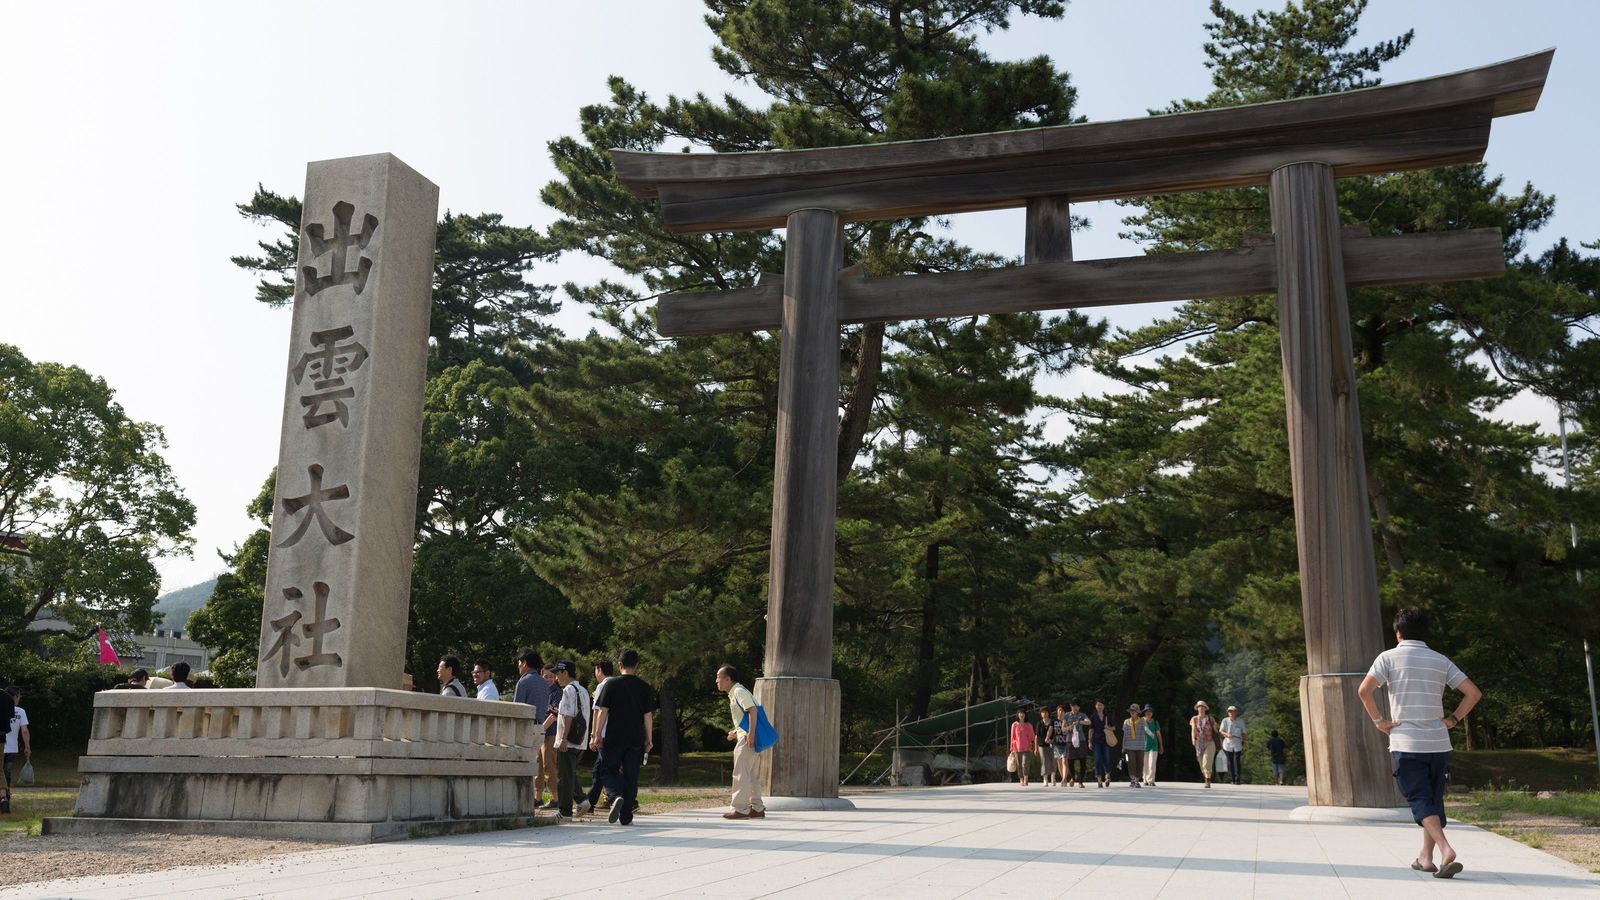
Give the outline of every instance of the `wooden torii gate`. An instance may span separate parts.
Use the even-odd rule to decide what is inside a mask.
[[[619,179],[640,197],[658,199],[667,225],[680,233],[788,228],[784,279],[741,290],[671,295],[658,303],[658,330],[666,337],[780,328],[782,336],[765,677],[755,687],[785,736],[764,764],[769,795],[837,798],[839,689],[831,674],[840,325],[1277,292],[1308,668],[1300,686],[1311,805],[1386,807],[1398,805],[1382,736],[1367,720],[1354,689],[1385,640],[1377,587],[1345,288],[1497,276],[1504,271],[1502,239],[1496,228],[1378,237],[1344,235],[1339,222],[1334,178],[1475,162],[1483,158],[1493,119],[1534,109],[1555,51],[1548,51],[1440,77],[1316,97],[1147,118],[908,142],[781,152],[694,154],[611,151]],[[1267,243],[1230,250],[1073,262],[1070,245],[1068,203],[1250,186],[1269,186],[1273,238]],[[841,223],[1026,206],[1025,266],[933,275],[841,279]]]

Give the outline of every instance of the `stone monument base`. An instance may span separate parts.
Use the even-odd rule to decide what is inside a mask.
[[[45,833],[200,833],[365,842],[444,832],[527,826],[548,818],[533,815],[532,776],[540,733],[532,707],[370,688],[108,691],[96,695],[92,739],[79,767],[83,778],[74,818],[45,819]]]

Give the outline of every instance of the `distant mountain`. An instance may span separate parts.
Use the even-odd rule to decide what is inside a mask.
[[[155,609],[161,616],[159,628],[184,630],[190,613],[202,606],[212,593],[217,582],[215,577],[204,582],[167,593],[158,597]]]

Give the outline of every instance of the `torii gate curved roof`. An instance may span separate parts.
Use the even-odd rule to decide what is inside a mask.
[[[1066,195],[1076,202],[1265,184],[1273,169],[1288,163],[1312,159],[1332,165],[1338,177],[1481,161],[1493,118],[1533,110],[1542,91],[1554,49],[1442,76],[1327,95],[1162,116],[955,137],[804,150],[714,154],[651,153],[611,150],[618,178],[638,196],[659,199],[667,225],[680,233],[781,227],[790,211],[814,207],[834,210],[847,220],[898,218],[1023,206],[1029,197]]]

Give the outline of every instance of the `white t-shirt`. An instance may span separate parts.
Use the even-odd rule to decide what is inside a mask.
[[[6,735],[4,753],[13,754],[20,752],[20,743],[19,730],[28,725],[28,718],[24,708],[16,707],[12,717],[10,730]]]
[[[172,684],[163,689],[165,690],[186,689],[191,689],[191,687],[188,683],[179,681]]]
[[[500,700],[500,694],[492,679],[486,679],[477,689],[476,699],[490,701],[496,701]]]
[[[598,705],[602,689],[612,676],[607,676],[600,681],[592,693],[592,707]],[[608,727],[603,725],[600,731],[600,735],[603,739]]]
[[[560,701],[558,705],[558,714],[565,717],[582,718],[587,724],[591,711],[591,701],[587,692],[582,689],[581,685],[574,681],[563,687]],[[588,742],[576,743],[565,740],[566,734],[561,722],[558,720],[558,736],[568,749],[584,749]]]
[[[1387,688],[1390,709],[1388,718],[1399,724],[1389,733],[1390,751],[1422,753],[1449,752],[1452,748],[1448,730],[1444,724],[1443,695],[1445,687],[1456,688],[1468,678],[1450,659],[1418,640],[1403,640],[1394,648],[1379,654],[1368,674]]]
[[[1220,732],[1224,735],[1223,750],[1229,752],[1243,751],[1243,737],[1246,731],[1245,722],[1241,716],[1237,718],[1223,718],[1219,725]]]

